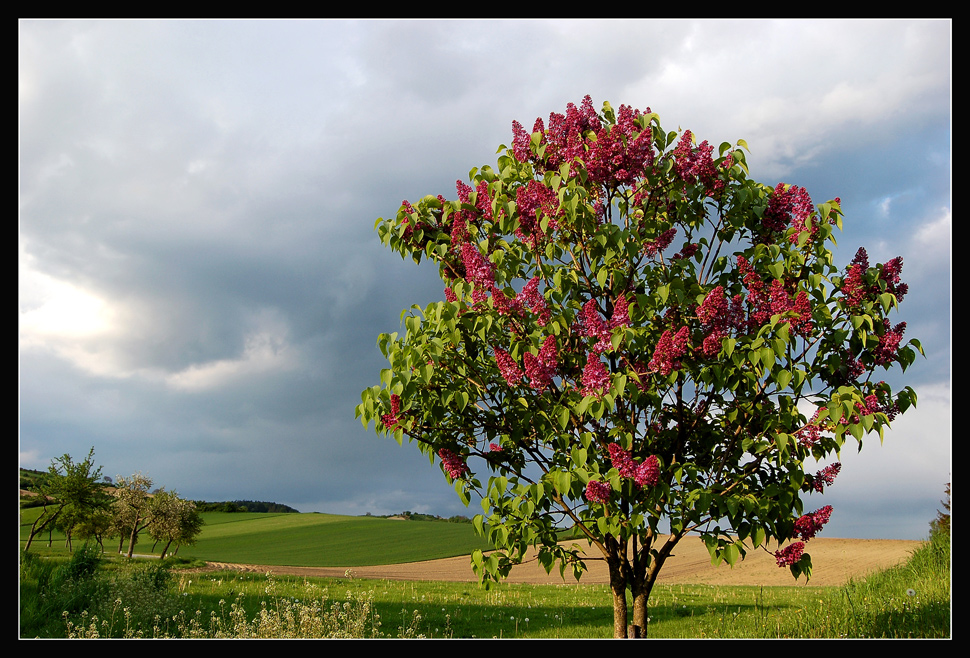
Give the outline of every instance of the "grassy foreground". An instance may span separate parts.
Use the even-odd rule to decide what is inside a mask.
[[[189,560],[144,561],[100,558],[100,551],[89,547],[76,550],[71,559],[30,555],[21,560],[21,637],[409,637],[454,638],[608,638],[612,631],[612,613],[606,585],[500,585],[487,591],[466,583],[368,581],[356,579],[311,579],[231,573],[191,573],[178,571]],[[950,638],[950,537],[942,535],[917,550],[906,564],[839,588],[779,587],[657,586],[651,602],[649,637],[660,638]]]

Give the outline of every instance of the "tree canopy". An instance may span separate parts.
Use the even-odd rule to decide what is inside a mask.
[[[363,391],[357,417],[401,443],[406,436],[440,466],[466,504],[477,494],[483,507],[474,524],[499,550],[472,556],[482,582],[500,579],[534,547],[546,568],[571,569],[579,578],[587,561],[580,546],[559,543],[560,531],[569,527],[584,536],[610,568],[617,636],[627,634],[626,590],[633,595],[633,634],[645,632],[649,591],[673,547],[690,532],[702,535],[715,563],[742,559],[746,551],[776,542],[775,559],[796,576],[811,573],[806,545],[833,513],[828,505],[806,512],[804,499],[831,486],[840,467],[837,461],[814,473],[806,466],[838,455],[845,442],[878,433],[917,400],[910,386],[894,391],[877,373],[910,365],[921,350],[918,340],[902,341],[905,325],[887,319],[908,291],[900,280],[901,258],[873,266],[861,247],[847,267],[836,266],[830,246],[844,219],[840,198],[815,206],[806,189],[790,184],[764,185],[749,178],[744,140],[715,147],[687,131],[665,132],[655,112],[605,103],[598,113],[588,98],[536,122],[530,132],[514,121],[511,146],[501,145],[497,165],[471,169],[468,183],[457,180],[455,200],[436,195],[402,203],[395,216],[375,223],[382,242],[405,258],[435,262],[444,284],[443,300],[402,313],[403,333],[380,334],[377,344],[388,361],[378,384]]]

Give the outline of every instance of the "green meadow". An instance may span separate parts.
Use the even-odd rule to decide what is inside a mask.
[[[202,515],[206,523],[196,545],[180,547],[178,557],[207,561],[287,566],[352,567],[413,562],[471,554],[472,550],[492,548],[476,534],[471,524],[439,521],[403,521],[367,516],[360,517],[324,514],[294,514],[206,512]],[[31,551],[67,554],[63,551],[64,537],[55,532],[52,547],[48,549],[46,536],[35,539]],[[38,508],[24,510],[21,517],[21,546],[24,545],[31,524],[39,512]],[[135,554],[153,554],[151,539],[145,534],[136,545]],[[118,542],[117,538],[103,541],[107,552],[117,552]]]

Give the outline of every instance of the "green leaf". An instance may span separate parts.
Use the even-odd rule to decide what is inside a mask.
[[[724,547],[721,553],[725,561],[732,567],[736,564],[740,557],[740,554],[737,546],[733,543]]]
[[[777,385],[779,390],[784,390],[788,385],[792,377],[791,371],[785,370],[780,370],[775,376],[775,381]]]
[[[558,421],[561,429],[565,430],[569,423],[570,419],[570,412],[568,408],[564,407],[558,412]]]

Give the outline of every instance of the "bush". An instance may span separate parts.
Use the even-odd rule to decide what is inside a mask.
[[[70,581],[78,582],[92,578],[101,562],[101,551],[97,545],[86,542],[73,553],[69,561],[57,569],[54,574],[55,581],[63,582]]]

